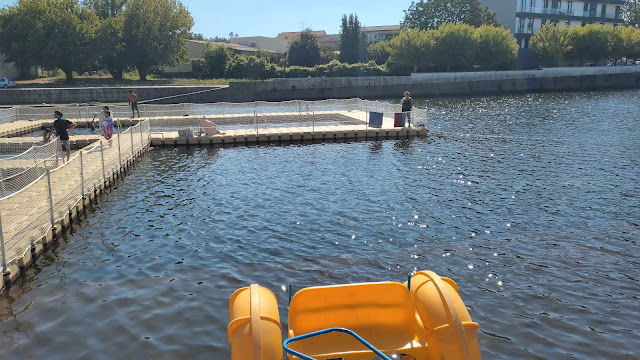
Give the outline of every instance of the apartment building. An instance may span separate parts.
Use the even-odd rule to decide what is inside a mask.
[[[531,36],[537,32],[545,23],[550,22],[560,25],[573,26],[584,26],[588,24],[599,24],[614,27],[622,25],[624,21],[622,15],[622,6],[625,0],[607,0],[603,1],[591,0],[575,1],[569,0],[518,0],[516,14],[515,25],[515,36],[519,43],[521,48],[528,48]]]

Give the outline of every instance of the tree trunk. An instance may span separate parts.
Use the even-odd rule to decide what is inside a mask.
[[[123,69],[121,68],[117,68],[113,67],[115,68],[109,68],[108,70],[112,77],[116,80],[122,80],[123,76]]]
[[[141,82],[142,81],[147,81],[147,70],[149,70],[145,67],[139,67],[138,70]]]
[[[65,82],[68,83],[73,83],[73,70],[69,68],[60,68],[65,72],[66,78]]]

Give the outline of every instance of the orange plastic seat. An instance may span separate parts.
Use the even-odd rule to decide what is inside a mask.
[[[291,301],[288,320],[289,328],[289,337],[305,334],[328,328],[339,327],[354,331],[378,349],[387,354],[398,353],[408,354],[418,359],[426,359],[426,338],[422,323],[417,313],[412,295],[405,285],[395,282],[382,282],[306,288],[301,290],[294,295]],[[290,348],[318,359],[336,358],[342,356],[352,359],[371,359],[374,355],[366,347],[349,335],[341,333],[332,333],[292,343]]]

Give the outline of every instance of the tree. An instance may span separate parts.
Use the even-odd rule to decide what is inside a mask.
[[[234,56],[233,51],[228,47],[223,45],[211,46],[207,45],[203,52],[203,56],[205,60],[206,64],[206,75],[211,78],[223,78],[225,75],[226,67],[229,62]]]
[[[358,19],[357,15],[351,14],[348,17],[345,13],[342,18],[340,42],[340,54],[339,58],[341,62],[348,63],[359,63],[364,61],[366,57],[366,48],[367,42],[366,35],[362,31],[362,27]]]
[[[581,61],[589,60],[596,62],[607,58],[613,55],[612,51],[614,47],[613,33],[616,29],[603,25],[589,24],[583,27],[577,27],[571,28],[570,37],[569,36],[571,49],[570,56]]]
[[[475,29],[475,37],[477,49],[477,55],[476,64],[483,69],[505,69],[509,68],[517,56],[519,49],[517,42],[508,29],[501,27],[497,27],[485,25]]]
[[[124,28],[124,16],[110,17],[102,19],[96,36],[95,49],[96,53],[100,54],[100,63],[107,69],[114,79],[121,80],[124,71],[128,66],[126,57],[123,56],[125,48],[123,28]]]
[[[21,76],[25,77],[29,76],[31,68],[38,65],[42,55],[42,39],[45,39],[46,32],[44,26],[48,18],[48,13],[49,7],[46,1],[27,1],[21,0],[17,5],[3,8],[0,11],[0,52],[4,53],[6,57],[6,61],[15,62],[20,71]]]
[[[374,43],[370,44],[367,49],[367,59],[374,62],[379,65],[381,65],[387,62],[390,56],[389,49],[389,43],[386,41],[380,41],[382,42]]]
[[[633,58],[635,59],[640,58],[640,29],[633,27],[628,26],[622,28],[618,30],[620,37],[621,42],[617,45],[616,54],[620,57]]]
[[[530,45],[533,49],[537,57],[542,60],[547,59],[551,59],[554,63],[557,66],[560,59],[564,58],[572,49],[570,35],[570,28],[567,26],[558,26],[557,24],[547,23],[530,39]]]
[[[333,48],[329,46],[325,46],[320,49],[321,57],[320,63],[323,64],[327,64],[334,60],[338,60],[339,56]]]
[[[290,45],[287,59],[290,66],[299,66],[312,67],[320,63],[321,59],[320,47],[316,38],[311,31],[311,29],[307,29],[300,34],[299,38],[292,42]]]
[[[117,17],[117,16],[121,15],[125,5],[128,0],[85,0],[84,3],[87,7],[95,12],[95,14],[101,18]]]
[[[124,14],[124,23],[125,55],[129,63],[135,65],[139,72],[141,80],[146,80],[149,69],[155,66],[171,66],[188,61],[186,42],[189,33],[193,25],[193,20],[187,9],[179,2],[175,0],[133,0],[127,4]]]
[[[465,24],[453,24],[449,23],[440,26],[437,30],[433,30],[433,35],[435,44],[433,48],[435,55],[435,63],[437,68],[441,70],[452,71],[470,70],[475,63],[475,57],[473,56],[476,52],[477,44],[475,36],[475,30],[473,26]]]
[[[433,33],[417,29],[411,29],[403,28],[398,35],[388,42],[388,50],[390,55],[389,62],[403,66],[410,67],[415,71],[419,69],[425,70],[431,68],[434,63],[434,54],[433,50],[435,45],[435,41]]]
[[[59,68],[65,72],[67,82],[71,82],[73,78],[73,70],[80,71],[91,69],[97,64],[97,57],[92,50],[93,38],[98,27],[98,17],[86,7],[81,7],[77,0],[20,0],[16,6],[6,8],[2,10],[0,24],[0,51],[6,53],[8,61],[16,61],[22,73],[28,73],[32,66],[41,65],[48,69]]]
[[[405,16],[403,24],[405,27],[425,29],[437,29],[441,24],[450,23],[465,23],[477,27],[483,24],[497,26],[499,25],[494,12],[487,8],[483,8],[478,0],[429,0],[427,1],[421,0],[417,3],[413,2],[408,10],[404,11]]]
[[[626,25],[636,27],[640,27],[640,0],[627,0],[622,6],[622,16],[624,20]]]

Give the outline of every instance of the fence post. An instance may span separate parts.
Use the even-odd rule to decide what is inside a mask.
[[[117,135],[118,147],[118,155],[120,170],[122,167],[121,150],[120,137],[120,133],[119,131]]]
[[[15,107],[15,121],[18,121],[19,119],[19,107]]]
[[[131,138],[131,147],[132,159],[131,159],[133,162],[134,152],[134,148],[133,131],[133,126],[129,128],[129,130]]]
[[[8,271],[7,270],[7,265],[5,249],[4,238],[2,222],[1,215],[0,218],[0,247],[2,258],[2,272]],[[1,277],[3,275],[1,274],[0,274]]]
[[[103,142],[102,140],[100,141],[101,155],[102,167],[103,179],[103,183],[106,183],[106,174],[105,170],[104,153],[104,149]]]
[[[84,175],[83,156],[83,152],[85,152],[81,150],[80,153],[80,165],[81,185],[81,195],[84,200],[85,197],[85,190]]]
[[[140,131],[141,148],[141,150],[140,148],[141,152],[144,146],[143,141],[143,135],[142,122],[139,122],[138,127],[139,125]]]
[[[46,171],[48,188],[49,198],[50,211],[50,215],[51,227],[55,227],[54,206],[52,194],[52,190],[50,174],[50,170],[47,169]]]

